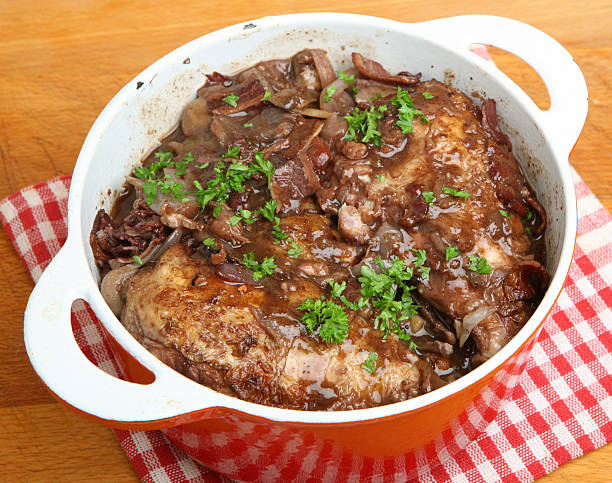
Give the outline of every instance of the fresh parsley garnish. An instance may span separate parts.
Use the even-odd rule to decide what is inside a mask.
[[[410,250],[415,254],[415,257],[413,263],[420,275],[423,280],[429,280],[429,275],[431,268],[423,266],[427,259],[427,255],[425,249],[418,249],[414,248]]]
[[[255,163],[252,163],[251,166],[254,169],[261,172],[266,175],[268,183],[268,189],[270,186],[272,177],[275,171],[274,165],[269,161],[264,159],[264,152],[255,152],[254,155],[255,159]]]
[[[252,224],[256,221],[251,211],[246,209],[241,209],[238,213],[234,214],[229,220],[231,225],[233,226],[237,225],[241,221],[247,224]]]
[[[386,179],[384,175],[382,175],[376,174],[375,177],[376,178],[382,183],[384,184],[386,181]]]
[[[342,307],[331,300],[329,300],[322,296],[321,298],[314,300],[310,297],[299,306],[298,309],[306,312],[301,319],[302,322],[306,327],[309,333],[314,333],[318,328],[318,335],[324,341],[329,343],[333,342],[339,344],[343,342],[349,330],[348,317]]]
[[[239,98],[238,96],[232,93],[222,99],[222,101],[229,105],[233,107],[237,107],[237,101]]]
[[[375,352],[371,351],[368,356],[367,360],[360,366],[362,368],[371,374],[373,374],[376,372],[377,368],[376,362],[379,360],[379,355]]]
[[[424,98],[429,100],[430,99],[434,98],[434,95],[432,94],[428,91],[424,91],[422,94]]]
[[[186,168],[189,163],[193,161],[194,161],[194,156],[192,152],[188,152],[188,154],[179,161],[175,162],[176,170],[176,174],[181,176],[186,174]]]
[[[248,128],[253,126],[253,123],[251,122],[247,122],[243,124],[243,127]]]
[[[370,106],[369,110],[364,111],[360,111],[359,108],[355,108],[352,115],[344,116],[348,123],[348,129],[344,139],[366,143],[370,141],[377,146],[381,146],[381,134],[377,128],[377,121],[382,118],[382,113],[386,110],[386,106],[380,106],[377,111],[374,106]],[[359,133],[360,138],[357,137]]]
[[[234,158],[238,159],[240,154],[241,148],[239,145],[236,145],[228,147],[226,153],[222,154],[221,158],[228,158],[226,157]]]
[[[431,206],[433,206],[436,199],[436,198],[433,192],[422,192],[421,194],[424,200]]]
[[[259,209],[258,211],[263,217],[269,221],[274,222],[275,220],[275,216],[277,206],[277,202],[273,200],[268,200],[265,204],[263,208]]]
[[[208,162],[203,163],[198,165],[196,165],[196,168],[200,169],[204,169],[208,167],[210,163]]]
[[[391,101],[393,105],[398,106],[398,114],[399,120],[395,123],[401,130],[403,135],[404,134],[412,133],[414,117],[419,115],[422,123],[429,123],[429,121],[422,112],[415,107],[412,99],[407,91],[398,86],[397,94]]]
[[[203,241],[203,245],[208,246],[206,247],[211,247],[215,245],[215,241],[212,237],[208,237]]]
[[[274,224],[273,229],[273,233],[275,237],[277,243],[278,243],[288,238],[288,235],[282,231],[279,224],[280,222],[280,218],[276,216],[276,212],[277,202],[273,200],[268,200],[264,206],[264,207],[257,211],[259,212],[263,217]]]
[[[379,267],[381,271],[378,273],[364,263],[361,268],[361,276],[358,280],[361,284],[361,294],[378,313],[374,320],[374,328],[381,330],[385,339],[390,332],[396,333],[401,340],[408,341],[411,347],[416,347],[406,330],[401,326],[400,322],[411,318],[418,312],[418,306],[414,302],[410,293],[416,287],[407,285],[407,281],[413,276],[412,268],[406,266],[404,261],[396,257],[391,261],[391,265],[387,270],[381,258],[377,257],[374,261]],[[401,295],[397,301],[399,292]]]
[[[259,280],[265,276],[272,275],[277,267],[274,262],[274,257],[265,257],[261,263],[257,262],[254,257],[254,254],[251,250],[251,252],[243,254],[243,258],[242,262],[244,266],[253,271],[252,277],[255,281]]]
[[[471,196],[470,195],[467,191],[463,190],[457,190],[452,188],[444,187],[443,186],[442,191],[443,193],[449,195],[456,196],[454,197],[468,198]]]
[[[455,246],[446,246],[445,249],[446,261],[449,261],[455,258],[461,254],[461,251]]]
[[[352,91],[353,89],[354,94],[358,94],[359,90],[357,86],[355,86],[357,85],[353,86]]]
[[[362,297],[355,303],[349,301],[343,293],[346,288],[347,282],[343,281],[339,283],[333,280],[328,280],[331,290],[331,294],[330,294],[332,298],[338,298],[342,302],[348,307],[353,310],[358,310],[365,307],[368,307],[368,301]]]
[[[326,93],[323,98],[324,102],[327,103],[330,101],[337,89],[337,86],[334,84],[332,84],[326,88]]]
[[[264,94],[264,95],[261,100],[262,102],[267,101],[272,97],[272,93],[271,92],[266,90]]]
[[[134,261],[139,267],[143,265],[143,263],[140,257],[136,255],[135,255],[132,257]]]
[[[468,268],[469,270],[477,272],[483,274],[491,274],[492,268],[488,263],[486,259],[475,255],[469,255],[468,257],[471,263]]]
[[[338,78],[343,81],[350,84],[351,83],[355,81],[355,77],[354,74],[348,75],[347,75],[342,71],[338,71]]]
[[[509,215],[508,211],[500,209],[499,212],[503,217],[510,219],[510,215]]]
[[[215,176],[207,181],[205,189],[196,179],[193,182],[196,200],[201,204],[203,211],[209,203],[214,201],[218,204],[213,211],[213,216],[216,217],[222,209],[222,205],[229,197],[231,191],[241,192],[245,192],[244,182],[252,176],[253,170],[243,163],[239,161],[233,161],[226,170],[226,163],[220,160],[214,168]]]
[[[303,250],[299,248],[295,241],[292,239],[290,239],[289,242],[290,249],[288,251],[288,255],[294,258],[298,258],[300,254],[301,254]]]

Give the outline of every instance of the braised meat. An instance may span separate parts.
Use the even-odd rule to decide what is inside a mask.
[[[535,309],[549,280],[543,264],[546,214],[521,172],[509,139],[500,128],[494,99],[486,99],[480,108],[459,90],[407,71],[392,73],[378,62],[353,52],[351,69],[337,73],[324,50],[308,48],[289,59],[265,61],[231,77],[214,72],[185,109],[180,127],[127,178],[126,190],[110,215],[100,210],[89,237],[93,253],[104,276],[100,290],[128,330],[159,359],[181,373],[220,392],[262,404],[302,410],[348,410],[392,403],[418,396],[453,381],[498,352],[521,329]]]

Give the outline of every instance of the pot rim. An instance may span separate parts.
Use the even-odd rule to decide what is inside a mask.
[[[84,143],[74,171],[68,204],[69,220],[69,237],[53,267],[63,263],[88,273],[78,275],[79,290],[65,291],[62,297],[64,305],[67,294],[73,300],[78,295],[89,302],[105,328],[120,345],[156,375],[155,388],[161,394],[183,391],[187,398],[197,398],[202,403],[180,402],[152,419],[148,413],[129,414],[124,421],[120,412],[109,418],[108,413],[92,402],[83,405],[81,396],[61,393],[48,375],[34,347],[34,339],[41,338],[28,329],[28,314],[33,315],[42,305],[33,294],[28,304],[25,333],[26,343],[32,364],[50,390],[70,405],[109,422],[143,422],[170,419],[211,408],[227,408],[274,421],[305,423],[330,424],[375,420],[412,412],[434,404],[468,388],[506,363],[539,329],[560,293],[571,263],[577,229],[576,200],[568,158],[571,146],[565,144],[567,133],[556,133],[549,113],[540,111],[524,92],[504,74],[489,63],[468,51],[452,47],[448,40],[426,37],[433,43],[460,57],[476,69],[483,69],[509,92],[531,116],[536,125],[542,129],[543,137],[549,145],[554,161],[562,175],[565,230],[561,238],[562,248],[557,267],[542,301],[523,328],[496,354],[481,365],[459,379],[431,392],[412,399],[373,408],[339,411],[305,411],[278,408],[250,402],[222,394],[187,378],[165,365],[138,343],[112,313],[104,301],[86,260],[87,241],[83,239],[81,231],[83,194],[85,187],[85,179],[98,142],[105,130],[124,105],[136,92],[135,86],[137,79],[148,78],[188,56],[190,51],[199,46],[220,39],[244,35],[279,24],[288,27],[293,27],[320,22],[321,18],[341,24],[359,25],[364,24],[411,36],[423,36],[448,25],[454,25],[464,29],[473,22],[491,22],[509,30],[526,29],[559,45],[545,34],[522,23],[498,17],[480,16],[464,16],[411,24],[363,15],[328,13],[309,13],[267,17],[238,24],[207,34],[180,47],[158,60],[128,83],[106,106],[92,127]],[[573,112],[581,129],[586,113],[586,86],[584,86],[584,105],[580,104]],[[522,49],[531,38],[520,41]],[[245,26],[255,24],[256,28],[244,30]],[[553,96],[551,91],[551,111],[558,115],[552,108]],[[580,81],[585,82],[577,67]],[[582,90],[576,97],[582,98]],[[124,391],[130,383],[124,383]]]

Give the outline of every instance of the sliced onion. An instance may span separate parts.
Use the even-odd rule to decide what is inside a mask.
[[[472,330],[483,320],[490,316],[491,314],[495,312],[495,307],[486,305],[478,308],[466,315],[463,319],[461,334],[459,344],[462,348],[470,335]]]

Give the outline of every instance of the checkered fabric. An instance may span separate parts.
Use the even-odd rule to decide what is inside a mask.
[[[612,218],[581,179],[574,173],[578,199],[578,237],[574,260],[564,289],[544,325],[527,361],[514,361],[506,371],[506,379],[486,397],[497,399],[501,407],[496,415],[486,415],[468,409],[449,431],[450,437],[442,435],[420,454],[374,463],[376,471],[365,472],[368,462],[346,459],[343,471],[323,471],[311,460],[328,449],[319,442],[299,441],[304,447],[286,449],[289,463],[300,470],[291,474],[302,480],[334,481],[364,481],[367,473],[369,479],[403,481],[531,481],[552,471],[560,465],[606,444],[612,437]],[[178,428],[165,431],[115,431],[121,445],[142,481],[227,481],[226,476],[235,479],[245,478],[240,471],[257,457],[255,448],[246,447],[223,461],[208,461],[212,471],[173,445],[166,435],[191,454],[200,456],[203,445],[217,446],[227,444],[227,438],[191,434]],[[63,177],[24,189],[0,202],[0,217],[7,233],[35,281],[66,239],[67,199],[70,177]],[[106,372],[122,378],[121,369],[106,341],[95,315],[83,301],[73,305],[72,324],[76,339],[86,356]],[[270,467],[256,474],[261,481],[286,480],[283,468]],[[266,433],[255,425],[240,436],[243,442]],[[484,416],[488,425],[476,434]],[[519,380],[510,394],[504,389],[512,386],[515,378]]]

